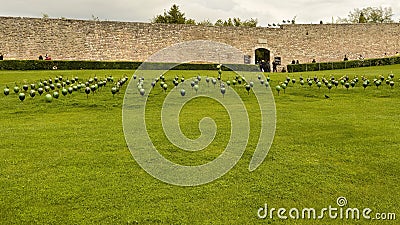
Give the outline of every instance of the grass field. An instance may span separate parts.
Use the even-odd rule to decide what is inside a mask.
[[[323,220],[303,219],[279,219],[276,213],[273,219],[267,218],[263,220],[257,217],[257,211],[267,203],[269,208],[314,208],[318,211],[328,206],[337,207],[336,199],[344,195],[348,202],[347,207],[373,210],[372,217],[377,213],[394,213],[400,217],[400,151],[400,66],[386,66],[346,70],[287,74],[270,74],[276,104],[277,126],[274,142],[263,164],[253,172],[248,172],[248,166],[258,139],[260,114],[253,94],[247,95],[243,88],[236,87],[246,105],[250,116],[251,134],[247,148],[241,160],[230,172],[212,183],[194,187],[179,187],[164,183],[147,174],[135,161],[126,145],[123,132],[122,119],[123,90],[113,97],[108,86],[95,95],[73,94],[48,103],[40,96],[20,102],[16,94],[0,97],[0,224],[7,224],[286,224],[342,224],[347,222],[353,224],[397,224],[399,217],[394,221],[330,219],[326,214]],[[161,89],[155,89],[149,104],[154,104],[154,110],[146,110],[146,115],[152,122],[147,126],[154,143],[167,158],[184,165],[203,164],[217,157],[225,147],[229,134],[228,117],[221,105],[211,100],[203,98],[188,103],[183,109],[180,119],[185,135],[193,138],[199,136],[198,121],[206,115],[216,119],[218,127],[218,134],[212,145],[204,151],[193,153],[181,152],[169,143],[162,131],[159,113],[164,94]],[[317,77],[365,76],[372,80],[379,75],[387,76],[392,71],[395,75],[396,85],[392,88],[383,83],[378,89],[374,86],[363,89],[360,82],[355,88],[347,90],[340,85],[329,92],[326,87],[291,85],[278,96],[274,87],[288,76],[298,79],[301,74],[304,78]],[[102,77],[110,75],[119,78],[125,75],[130,77],[134,71],[0,71],[0,84],[3,88],[8,84],[11,92],[15,81],[20,85],[56,76],[86,78],[95,76]],[[175,75],[184,75],[187,79],[196,75],[217,77],[215,71],[174,71],[166,75],[169,85]],[[233,77],[232,73],[224,72],[223,77]]]

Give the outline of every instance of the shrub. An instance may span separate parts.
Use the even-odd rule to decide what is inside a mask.
[[[99,70],[97,69],[131,69],[133,70],[138,68],[143,62],[105,61],[73,61],[51,60],[48,61],[44,60],[4,60],[0,62],[0,70],[50,70],[54,69],[67,70],[77,70],[84,69],[88,70],[93,69]],[[156,70],[166,70],[173,66],[172,70],[217,70],[217,64],[199,64],[189,63],[181,64],[177,65],[173,63],[145,63],[143,69]],[[239,64],[227,64],[222,67],[222,70],[228,71],[232,70],[239,71],[259,71],[257,66],[253,65]]]
[[[346,61],[334,62],[309,63],[307,64],[293,64],[287,65],[287,71],[290,72],[294,72],[315,71],[330,70],[341,69],[352,68],[363,67],[376,66],[385,65],[400,64],[400,56],[395,57],[377,58],[373,59],[357,60]]]

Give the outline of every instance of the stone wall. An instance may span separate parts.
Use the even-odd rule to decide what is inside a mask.
[[[255,49],[260,48],[265,48],[271,51],[271,57],[280,56],[283,64],[289,64],[293,59],[302,62],[311,62],[313,58],[319,61],[335,61],[342,60],[346,54],[349,59],[354,59],[361,55],[366,58],[383,57],[385,53],[393,55],[400,50],[400,24],[355,24],[299,25],[284,25],[279,28],[244,28],[165,24],[158,24],[127,22],[91,21],[60,19],[0,17],[0,53],[4,53],[5,59],[37,59],[39,55],[49,54],[53,59],[78,60],[106,60],[129,61],[144,61],[153,54],[162,49],[181,42],[199,40],[206,40],[224,43],[232,46],[243,52],[243,56],[248,54],[254,64]],[[230,53],[226,52],[221,57],[229,57]],[[173,57],[164,60],[174,61]],[[197,51],[203,51],[200,46]]]

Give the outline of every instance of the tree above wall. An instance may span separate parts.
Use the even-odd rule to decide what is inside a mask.
[[[393,12],[391,7],[384,7],[386,8],[378,7],[366,7],[368,8],[359,9],[357,8],[350,12],[347,18],[340,18],[336,21],[339,23],[392,23],[394,22],[393,17]]]
[[[158,15],[153,18],[152,21],[154,23],[161,23],[180,24],[193,24],[194,20],[190,19],[188,19],[185,17],[185,13],[181,12],[179,8],[175,3],[169,10],[162,15]]]
[[[166,11],[161,15],[157,15],[153,18],[151,22],[153,23],[157,23],[180,24],[192,24],[208,26],[233,26],[240,27],[238,26],[252,27],[256,27],[258,23],[258,20],[252,18],[248,20],[242,20],[239,18],[233,17],[235,18],[228,18],[228,19],[224,21],[221,19],[217,20],[215,24],[214,24],[208,20],[205,20],[198,22],[192,19],[188,19],[185,17],[185,13],[181,12],[181,11],[178,5],[174,4],[168,11]]]

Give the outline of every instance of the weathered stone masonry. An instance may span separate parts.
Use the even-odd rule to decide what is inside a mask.
[[[37,59],[40,54],[44,55],[47,53],[54,59],[79,60],[107,60],[130,61],[142,61],[159,50],[180,42],[195,40],[209,40],[225,43],[241,50],[244,55],[250,55],[254,64],[255,49],[264,48],[270,50],[272,59],[275,55],[282,57],[283,64],[288,64],[294,59],[303,62],[311,62],[313,58],[319,61],[341,61],[346,54],[350,60],[362,55],[366,58],[383,57],[385,53],[393,55],[400,50],[400,24],[347,24],[305,25],[284,25],[279,28],[268,28],[222,27],[166,24],[157,24],[130,22],[88,21],[79,20],[0,17],[0,53],[4,54],[6,59]]]

